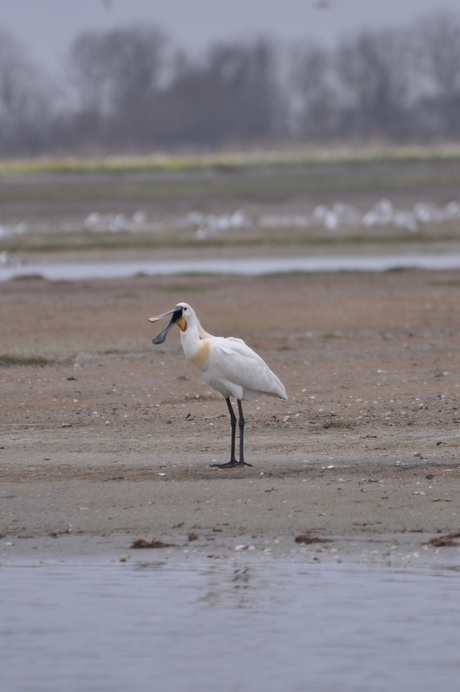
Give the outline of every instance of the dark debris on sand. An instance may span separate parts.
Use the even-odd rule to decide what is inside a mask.
[[[308,544],[317,543],[328,542],[328,539],[325,539],[313,536],[312,535],[307,533],[304,533],[299,535],[295,537],[295,542],[301,544]]]
[[[431,545],[438,547],[446,547],[459,545],[453,539],[460,537],[460,531],[455,531],[448,534],[432,538],[427,542]]]
[[[131,546],[132,549],[152,549],[172,547],[172,544],[165,543],[158,540],[148,541],[144,539],[140,538],[134,540]]]

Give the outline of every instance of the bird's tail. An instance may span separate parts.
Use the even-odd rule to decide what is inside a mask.
[[[275,387],[269,392],[264,392],[269,396],[270,396],[284,400],[288,401],[288,397],[284,386],[280,380],[275,376],[277,381]]]

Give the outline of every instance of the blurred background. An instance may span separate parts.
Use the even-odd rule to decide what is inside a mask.
[[[426,142],[456,140],[460,134],[460,13],[456,0],[406,0],[403,4],[394,0],[259,0],[242,1],[176,0],[166,3],[145,0],[17,1],[3,1],[0,24],[0,151],[3,156],[61,153],[142,152],[163,149],[171,151],[245,146],[249,143],[270,146],[291,140],[319,143],[386,141],[390,142]]]
[[[457,0],[238,0],[170,0],[167,4],[145,0],[20,0],[2,1],[0,18],[0,253],[35,252],[68,249],[190,247],[217,243],[265,251],[270,244],[278,252],[312,252],[319,243],[341,246],[366,242],[452,242],[459,236],[460,134],[460,13]],[[10,255],[2,254],[3,264],[10,262]]]

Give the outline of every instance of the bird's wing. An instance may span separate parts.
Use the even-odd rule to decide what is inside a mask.
[[[220,345],[216,348],[216,352],[225,354],[229,356],[233,356],[235,355],[235,351],[230,348],[225,346],[226,345]]]
[[[243,340],[239,338],[233,337],[228,337],[224,340],[236,343],[242,344],[245,346],[247,346]],[[248,346],[247,348],[249,348]]]
[[[229,381],[240,386],[245,390],[256,392],[263,392],[286,398],[285,388],[278,378],[270,369],[263,359],[240,339],[229,339],[219,338],[214,345],[212,356],[212,360],[219,368],[223,376]]]

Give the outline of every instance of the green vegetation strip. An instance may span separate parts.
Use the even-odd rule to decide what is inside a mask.
[[[447,287],[460,287],[460,279],[448,279],[444,280],[438,280],[430,281],[429,284],[430,286]]]
[[[458,235],[455,231],[430,233],[429,230],[411,234],[392,231],[377,234],[355,233],[333,236],[322,233],[302,234],[295,232],[290,233],[285,229],[279,229],[278,233],[265,237],[261,235],[254,236],[249,234],[245,237],[224,237],[197,242],[191,235],[186,236],[142,234],[92,234],[85,233],[46,235],[32,235],[0,240],[0,252],[7,251],[11,253],[27,252],[32,253],[73,251],[150,250],[160,249],[237,248],[279,248],[288,249],[316,247],[341,248],[352,248],[364,245],[380,247],[392,244],[412,246],[422,242],[429,244],[445,241],[445,242],[458,241]],[[44,279],[41,275],[19,275],[15,280],[33,280]]]
[[[41,366],[52,365],[55,361],[47,358],[43,356],[29,356],[29,357],[11,354],[0,354],[0,367],[25,366]]]
[[[239,204],[247,202],[264,203],[284,202],[303,194],[311,195],[318,199],[323,195],[367,192],[381,195],[404,190],[440,190],[460,187],[460,169],[438,163],[432,167],[416,166],[417,170],[397,166],[393,171],[371,169],[366,165],[350,168],[339,167],[310,171],[287,170],[282,174],[265,177],[246,174],[216,178],[206,180],[197,178],[149,181],[122,181],[117,178],[111,181],[63,179],[51,182],[24,180],[3,182],[0,186],[0,205],[23,204],[90,204],[95,206],[103,202],[119,203],[128,202],[139,204],[165,200],[188,200],[192,209],[200,204],[200,200],[218,199]]]
[[[0,175],[47,173],[92,173],[96,172],[119,173],[134,171],[178,171],[212,169],[227,171],[245,168],[269,166],[298,165],[309,165],[331,163],[345,163],[383,161],[393,162],[402,161],[423,161],[453,159],[460,159],[460,144],[437,146],[340,147],[329,149],[318,149],[308,148],[294,152],[276,152],[222,153],[185,156],[176,155],[154,154],[142,156],[70,157],[46,157],[23,159],[0,159]]]

